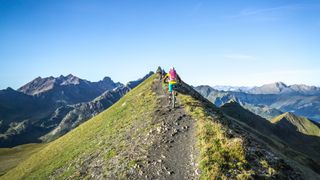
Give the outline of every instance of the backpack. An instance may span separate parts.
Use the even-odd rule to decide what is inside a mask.
[[[169,80],[172,81],[176,81],[177,79],[177,74],[175,70],[170,70],[169,75],[170,73],[170,77]]]

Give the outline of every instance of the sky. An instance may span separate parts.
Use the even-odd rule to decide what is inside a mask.
[[[0,89],[11,87],[16,89],[35,78],[39,76],[43,77],[73,74],[78,77],[92,81],[97,81],[106,76],[123,83],[140,78],[159,65],[167,69],[174,66],[183,80],[192,85],[213,85],[258,86],[263,84],[281,81],[287,84],[303,84],[320,86],[320,1],[316,0],[248,0],[244,1],[234,0],[217,1],[207,0],[119,0],[62,0],[0,0]]]

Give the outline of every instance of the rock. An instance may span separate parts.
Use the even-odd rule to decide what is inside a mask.
[[[201,170],[200,169],[196,169],[195,172],[196,175],[200,175],[201,174]]]
[[[172,134],[171,135],[171,136],[175,136],[179,131],[178,129],[174,129]]]

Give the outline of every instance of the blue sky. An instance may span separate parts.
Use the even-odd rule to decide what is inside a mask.
[[[301,83],[320,86],[320,1],[314,0],[303,1],[287,0],[269,0],[241,1],[235,0],[217,1],[185,0],[181,1],[159,0],[145,1],[137,0],[119,1],[45,0],[41,1],[33,0],[0,0],[0,89],[8,87],[17,88],[38,76],[45,77],[71,74],[93,81],[101,80],[104,76],[109,76],[116,81],[125,82],[139,78],[151,70],[155,70],[158,65],[165,67],[175,66],[183,80],[193,85],[207,84],[212,85],[236,85],[251,86],[280,81],[290,84]]]

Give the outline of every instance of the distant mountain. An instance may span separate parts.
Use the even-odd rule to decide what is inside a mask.
[[[6,124],[5,120],[11,121],[11,120],[19,118],[28,118],[29,114],[30,111],[34,111],[42,106],[41,102],[37,100],[37,99],[33,97],[14,90],[12,88],[8,88],[4,90],[0,90],[0,119],[2,123],[0,124]],[[28,104],[28,106],[25,105]]]
[[[109,77],[97,82],[92,82],[78,78],[71,75],[54,78],[53,77],[43,78],[37,78],[16,91],[10,88],[0,91],[0,147],[10,147],[27,143],[39,142],[43,140],[47,141],[59,137],[88,119],[109,107],[119,99],[127,92],[139,84],[143,79],[130,82],[125,86],[120,83],[114,83]]]
[[[252,88],[253,87],[239,86],[229,86],[219,85],[215,85],[217,86],[213,86],[211,87],[219,91],[231,91],[242,92],[246,92]]]
[[[38,120],[44,118],[47,114],[52,109],[51,105],[35,97],[27,95],[9,88],[5,90],[0,90],[0,147],[6,147],[10,144],[19,144],[28,142],[35,137],[40,135],[43,133],[41,129],[36,127],[34,124],[36,124]],[[25,136],[26,131],[33,132],[29,136]],[[17,138],[11,138],[15,136]]]
[[[275,118],[271,121],[271,122],[275,124],[277,126],[283,128],[287,128],[292,126],[293,125],[296,130],[302,133],[307,135],[318,136],[320,137],[320,126],[319,124],[308,119],[300,116],[296,116],[295,114],[288,112],[285,113]]]
[[[107,90],[111,90],[122,85],[121,83],[116,83],[112,81],[109,77],[105,77],[103,80],[96,82],[92,82],[85,80],[79,78],[70,74],[66,76],[61,76],[56,78],[52,77],[43,78],[39,77],[30,82],[17,90],[28,95],[36,96],[42,99],[44,99],[48,102],[59,104],[72,104],[89,101],[100,95],[102,93]]]
[[[320,95],[311,95],[311,91],[309,94],[303,93],[285,93],[283,91],[289,92],[288,90],[284,90],[285,85],[278,83],[278,85],[273,87],[282,87],[277,90],[272,92],[282,92],[284,93],[271,94],[268,93],[264,94],[253,94],[242,92],[223,91],[219,91],[214,89],[209,86],[200,86],[194,87],[197,91],[205,97],[216,105],[221,106],[231,100],[234,100],[246,108],[255,113],[270,120],[275,117],[279,115],[283,112],[292,112],[298,115],[303,116],[316,121],[320,121]]]
[[[242,102],[242,104],[240,101],[240,105],[244,107],[246,109],[268,120],[270,120],[277,116],[281,115],[283,112],[277,109],[269,107],[270,106],[262,105],[259,104],[255,105],[251,104]]]
[[[246,91],[247,93],[254,94],[290,94],[294,93],[294,94],[313,95],[320,95],[320,89],[319,87],[303,85],[291,85],[289,86],[282,82],[277,82],[275,83],[267,84],[260,87],[255,87]]]
[[[59,137],[63,135],[76,127],[82,123],[103,111],[112,105],[116,102],[128,92],[137,86],[142,82],[151,76],[154,72],[151,72],[139,80],[133,81],[128,82],[126,86],[121,86],[112,90],[108,90],[93,100],[89,102],[76,104],[75,105],[60,107],[57,114],[63,114],[59,119],[59,124],[50,132],[42,137],[40,138],[44,141],[50,141]],[[67,112],[61,111],[67,109],[69,110]]]

